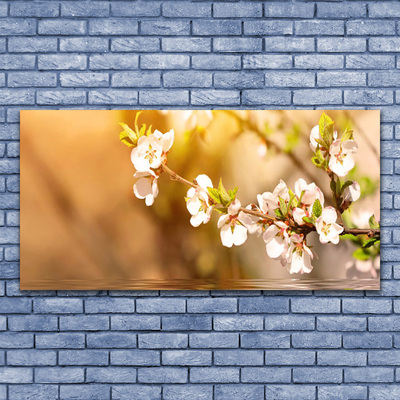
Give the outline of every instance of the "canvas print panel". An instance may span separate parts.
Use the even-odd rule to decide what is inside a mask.
[[[31,110],[21,112],[21,289],[295,289],[379,289],[380,244],[379,205],[379,111],[366,110],[120,110],[77,111]]]

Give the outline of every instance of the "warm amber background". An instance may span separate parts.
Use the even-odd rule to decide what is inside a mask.
[[[314,271],[307,276],[291,275],[275,261],[266,257],[263,239],[252,237],[242,247],[227,249],[221,245],[216,224],[218,215],[214,215],[211,222],[198,228],[191,227],[183,197],[188,189],[162,175],[159,181],[160,194],[153,207],[146,207],[143,200],[135,199],[132,190],[134,169],[130,161],[130,150],[118,140],[119,120],[132,126],[136,111],[72,111],[21,111],[21,289],[37,289],[200,288],[235,288],[252,287],[248,280],[271,283],[276,278],[276,289],[290,278],[304,279],[311,284],[345,277],[345,265],[354,249],[350,243],[320,246],[317,239],[312,241],[320,259],[313,262]],[[328,193],[329,188],[325,174],[310,163],[311,152],[308,145],[310,129],[317,124],[322,111],[257,111],[260,124],[267,122],[272,129],[271,140],[284,144],[287,134],[296,123],[300,127],[301,141],[294,153],[303,160],[303,170],[295,167],[286,154],[275,154],[270,149],[266,158],[256,156],[260,140],[252,133],[242,133],[232,118],[221,112],[204,138],[194,134],[188,142],[184,134],[184,127],[180,113],[165,114],[155,111],[144,111],[139,120],[163,131],[175,128],[176,140],[169,156],[169,166],[188,179],[192,179],[202,172],[208,174],[216,185],[221,175],[227,188],[239,185],[238,197],[244,205],[255,200],[256,194],[272,190],[282,177],[290,186],[301,176],[310,182],[307,172],[313,176],[313,180]],[[359,147],[357,158],[358,172],[379,180],[379,160],[370,147],[371,143],[379,156],[379,111],[327,111],[341,130],[347,123],[353,127]],[[370,210],[379,218],[379,191],[357,204],[358,210]]]

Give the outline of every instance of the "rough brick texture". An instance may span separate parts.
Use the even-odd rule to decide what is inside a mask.
[[[400,91],[396,90],[400,82],[400,5],[398,1],[247,1],[106,1],[104,1],[0,1],[0,252],[0,399],[216,399],[357,399],[400,399],[400,299],[400,228]],[[19,287],[19,110],[23,108],[110,108],[188,108],[381,108],[383,254],[381,292],[278,292],[222,292],[104,291],[76,292],[58,291],[20,292]]]

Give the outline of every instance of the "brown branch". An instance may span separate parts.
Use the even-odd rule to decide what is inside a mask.
[[[358,235],[367,235],[370,237],[377,236],[375,237],[380,237],[380,229],[367,229],[351,228],[347,228],[340,224],[344,229],[341,235],[347,234]],[[196,188],[200,186],[195,183],[191,182],[177,174],[177,173],[169,168],[166,164],[162,164],[161,169],[169,175],[171,180],[177,181],[191,187]],[[258,211],[240,207],[239,211],[258,217],[261,219],[272,222],[283,221],[276,218]],[[290,226],[299,230],[306,234],[316,230],[315,226],[304,225],[300,226],[291,222]]]

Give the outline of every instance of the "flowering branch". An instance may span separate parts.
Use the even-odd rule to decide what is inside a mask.
[[[137,122],[139,112],[136,117],[134,130],[121,123],[124,129],[119,138],[132,149],[131,160],[136,170],[134,177],[138,178],[133,187],[136,198],[145,199],[146,205],[151,206],[158,194],[158,178],[164,171],[173,180],[189,186],[185,200],[187,209],[191,215],[190,222],[193,227],[210,222],[212,212],[217,210],[221,215],[218,222],[222,244],[227,247],[240,246],[247,240],[248,233],[263,237],[269,257],[280,258],[282,265],[287,265],[290,273],[309,273],[313,268],[311,264],[314,254],[306,242],[309,233],[316,231],[322,244],[330,243],[339,244],[339,236],[348,235],[355,237],[362,247],[352,254],[360,260],[366,257],[376,257],[379,251],[380,227],[373,216],[369,219],[370,229],[348,228],[344,226],[341,216],[344,211],[360,197],[360,187],[357,182],[347,181],[342,184],[339,178],[346,175],[355,165],[353,155],[357,150],[357,144],[354,140],[352,131],[346,130],[339,139],[337,132],[333,130],[334,123],[327,115],[322,114],[319,124],[311,130],[310,147],[315,154],[312,158],[313,164],[327,173],[330,179],[334,206],[324,207],[325,197],[321,190],[314,182],[309,184],[301,178],[296,181],[293,192],[282,179],[272,192],[267,192],[257,195],[257,204],[253,203],[244,208],[236,197],[238,186],[231,190],[226,190],[221,180],[216,188],[210,178],[203,174],[199,175],[192,182],[182,177],[167,166],[167,156],[175,139],[173,129],[164,134],[157,130],[146,129],[146,124],[139,129]],[[368,239],[357,239],[362,236]]]

